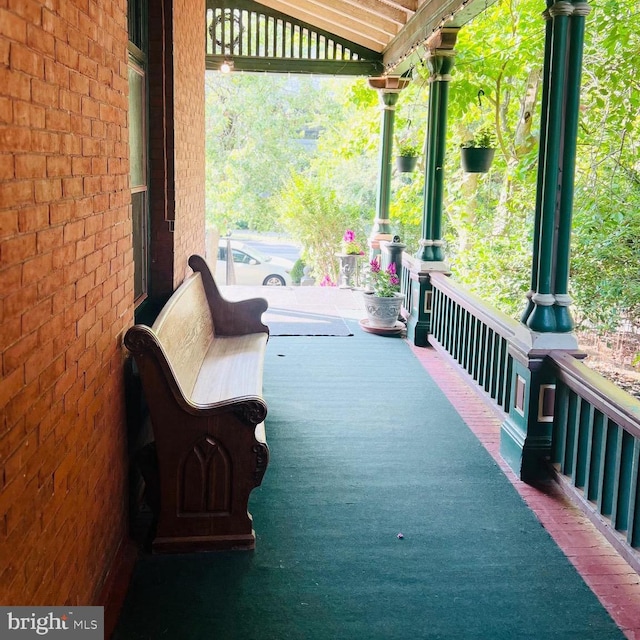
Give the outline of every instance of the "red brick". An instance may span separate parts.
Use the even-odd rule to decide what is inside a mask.
[[[19,126],[26,127],[30,127],[34,129],[39,129],[44,128],[45,122],[45,108],[25,102],[14,102],[13,109],[14,119],[14,123]]]
[[[24,19],[0,7],[0,35],[14,41],[24,43],[26,42],[27,24]]]
[[[5,124],[11,124],[13,121],[13,111],[12,100],[8,97],[0,96],[0,123]]]
[[[49,208],[46,204],[20,210],[18,215],[19,227],[20,232],[23,233],[40,230],[49,226]]]
[[[12,43],[10,54],[10,65],[15,70],[23,72],[34,77],[42,79],[44,76],[44,62],[41,56],[30,48],[16,43]]]
[[[0,148],[5,152],[27,152],[31,150],[31,131],[28,129],[20,127],[0,126]],[[5,200],[0,200],[0,202],[8,202]]]
[[[17,210],[6,210],[4,211],[0,211],[0,238],[8,237],[16,235],[18,231],[18,227],[19,215]]]
[[[48,229],[37,232],[37,248],[40,253],[44,253],[52,251],[53,249],[62,245],[63,241],[63,227],[59,226],[55,227],[52,227]]]
[[[44,81],[33,78],[31,81],[31,91],[32,99],[35,103],[43,105],[47,107],[57,107],[59,103],[59,95],[60,89],[56,86]]]
[[[60,134],[43,131],[36,130],[31,132],[31,150],[35,152],[58,153],[60,149]]]
[[[8,402],[25,386],[24,371],[24,367],[13,369],[13,372],[0,378],[0,408],[5,407]],[[6,456],[1,455],[2,451],[0,448],[0,459]]]
[[[40,374],[52,360],[53,356],[53,342],[49,342],[44,345],[39,347],[31,352],[31,354],[24,360],[25,375],[25,379],[28,384],[37,379]]]
[[[67,132],[71,130],[70,115],[64,111],[50,110],[46,114],[46,128],[50,130]],[[68,157],[64,159],[68,161]]]
[[[27,24],[27,44],[34,50],[49,56],[53,56],[55,52],[55,38],[49,33],[33,24]]]
[[[69,198],[76,197],[82,195],[83,191],[83,180],[81,176],[76,178],[63,178],[62,183],[63,190],[63,194],[65,198]]]
[[[9,7],[11,11],[24,18],[30,23],[39,25],[41,21],[41,3],[34,0],[9,0]]]
[[[64,276],[62,269],[50,273],[44,278],[38,282],[38,299],[41,300],[50,296],[52,296],[63,286]]]
[[[23,366],[26,358],[37,346],[38,338],[36,332],[24,337],[15,344],[6,350],[3,357],[3,376],[17,368]]]
[[[66,156],[48,156],[46,165],[47,169],[47,174],[49,177],[60,176],[67,176],[71,174],[71,159]]]
[[[62,184],[61,179],[54,178],[50,179],[36,181],[34,185],[35,189],[35,202],[48,202],[57,200],[62,197]]]
[[[76,70],[78,69],[78,53],[65,43],[60,40],[56,40],[56,54],[55,52],[56,59],[59,63],[71,69]]]
[[[21,262],[34,255],[36,250],[36,237],[35,233],[21,235],[15,238],[5,240],[0,246],[0,266],[5,266]],[[3,185],[0,185],[0,200],[3,190]]]
[[[52,254],[48,253],[43,255],[38,255],[33,259],[26,261],[22,264],[22,281],[23,285],[29,285],[39,280],[51,271],[53,262]]]
[[[16,178],[39,178],[46,177],[47,173],[46,168],[47,159],[46,156],[38,154],[20,154],[15,156],[15,170]]]

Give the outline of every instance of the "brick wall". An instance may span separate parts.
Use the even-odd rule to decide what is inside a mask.
[[[205,239],[204,185],[205,175],[204,85],[205,59],[203,32],[205,0],[163,0],[149,5],[149,37],[150,121],[157,124],[150,131],[152,193],[150,198],[151,206],[151,295],[157,298],[170,295],[186,276],[188,257],[194,253],[203,254]],[[173,220],[173,231],[168,223]]]
[[[176,224],[174,246],[174,288],[184,279],[188,259],[194,252],[204,256],[205,238],[205,143],[204,85],[205,67],[204,45],[202,36],[205,11],[205,0],[175,0],[173,24],[174,38],[174,83],[175,169],[176,173],[175,190]]]
[[[0,601],[4,604],[87,604],[93,602],[125,532],[126,456],[121,342],[124,330],[133,322],[133,275],[128,180],[126,0],[0,0],[0,417]]]

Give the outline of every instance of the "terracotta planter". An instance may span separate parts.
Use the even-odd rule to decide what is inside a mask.
[[[364,302],[369,326],[376,328],[394,328],[398,320],[404,296],[400,293],[396,293],[393,297],[382,297],[376,296],[371,292],[363,292]]]

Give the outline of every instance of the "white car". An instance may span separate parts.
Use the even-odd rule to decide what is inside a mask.
[[[239,241],[231,240],[231,248],[233,259],[233,270],[236,281],[229,284],[264,286],[288,286],[292,284],[290,273],[294,263],[287,259],[269,256],[263,254],[257,250]],[[216,282],[222,285],[227,284],[227,266],[226,262],[227,252],[227,238],[222,238],[219,242],[216,270]]]

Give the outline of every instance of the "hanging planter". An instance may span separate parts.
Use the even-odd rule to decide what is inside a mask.
[[[472,140],[465,142],[461,148],[461,160],[463,171],[470,173],[485,173],[489,171],[495,154],[495,136],[492,130],[487,127],[481,127]]]
[[[413,172],[416,168],[418,159],[418,155],[398,155],[396,158],[396,167],[399,172],[408,173]]]
[[[489,171],[494,157],[495,152],[495,148],[479,147],[461,147],[461,162],[463,170],[468,173],[485,173]]]
[[[396,159],[396,167],[399,172],[412,172],[416,169],[417,162],[421,152],[420,146],[410,141],[405,140],[399,143]]]

